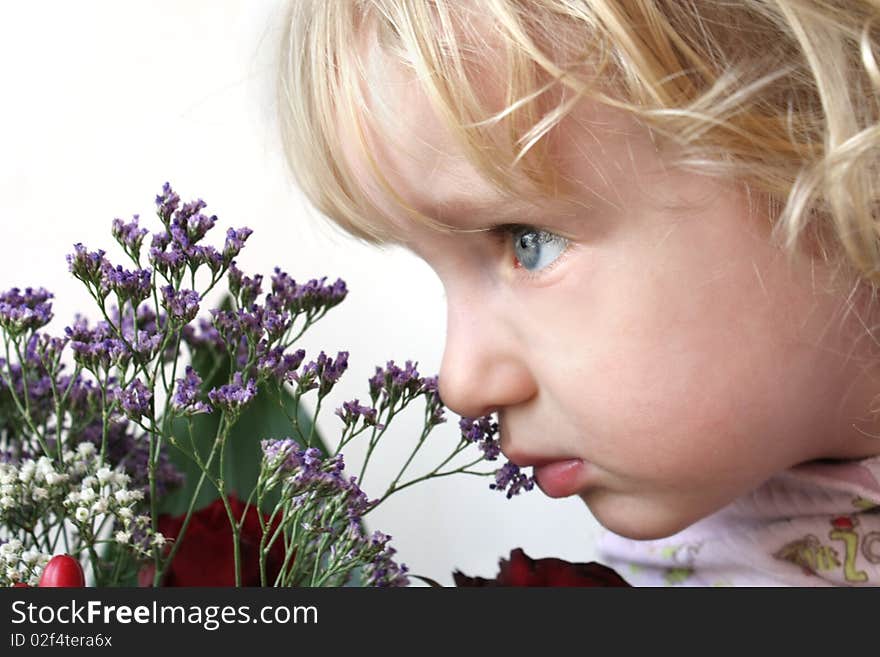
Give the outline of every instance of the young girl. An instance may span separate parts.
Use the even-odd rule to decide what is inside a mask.
[[[533,466],[538,486],[550,497],[580,496],[606,530],[599,557],[635,585],[880,585],[880,352],[877,293],[880,276],[880,68],[877,61],[880,7],[869,0],[747,0],[723,3],[662,0],[351,0],[295,0],[292,7],[282,66],[281,113],[285,144],[299,185],[317,208],[354,235],[377,244],[400,243],[426,260],[444,283],[448,305],[447,339],[440,375],[441,398],[453,411],[469,417],[497,412],[505,456],[521,467]]]

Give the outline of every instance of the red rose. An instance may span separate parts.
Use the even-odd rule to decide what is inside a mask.
[[[454,583],[459,587],[480,586],[491,587],[498,586],[527,587],[624,587],[631,586],[612,569],[596,562],[582,563],[572,563],[556,558],[544,558],[535,560],[526,555],[520,547],[511,551],[509,560],[499,559],[499,573],[495,579],[487,579],[479,577],[469,577],[458,571],[453,572]]]
[[[162,581],[161,586],[235,586],[234,554],[232,532],[228,516],[221,500],[217,499],[206,507],[194,513],[178,550]],[[257,509],[251,504],[241,529],[240,540],[241,582],[243,586],[260,586],[259,551],[262,534]],[[270,586],[281,569],[285,556],[283,542],[279,536],[267,555],[267,577]],[[175,516],[163,515],[159,517],[159,531],[168,539],[175,539],[179,533],[186,515]],[[228,501],[234,517],[240,519],[246,505],[236,497],[230,494]],[[139,579],[142,586],[152,585],[154,569],[152,565],[142,569]]]

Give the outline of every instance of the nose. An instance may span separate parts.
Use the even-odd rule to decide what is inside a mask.
[[[468,295],[459,302],[450,294],[447,298],[447,330],[445,347],[439,374],[439,394],[444,404],[455,413],[468,417],[480,417],[499,409],[528,401],[537,393],[537,386],[529,366],[529,356],[525,345],[519,343],[508,321],[490,306]]]

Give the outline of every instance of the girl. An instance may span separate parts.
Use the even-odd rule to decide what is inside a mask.
[[[876,293],[880,275],[878,44],[880,6],[869,0],[744,0],[736,3],[653,0],[354,0],[343,2],[293,1],[282,65],[280,107],[286,149],[299,185],[317,208],[354,235],[376,244],[402,243],[434,268],[447,292],[447,339],[440,374],[440,395],[453,412],[472,417],[497,412],[504,454],[521,467],[532,466],[539,487],[550,497],[579,496],[608,531],[600,546],[600,557],[634,584],[745,585],[880,584],[880,423],[876,414],[880,380]]]

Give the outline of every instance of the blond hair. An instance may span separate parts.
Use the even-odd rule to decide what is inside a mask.
[[[682,0],[485,0],[474,5],[459,0],[293,0],[282,54],[279,110],[287,158],[302,190],[318,209],[357,237],[379,244],[390,236],[376,219],[382,215],[353,177],[337,128],[342,120],[351,127],[376,180],[417,220],[444,229],[443,223],[409,208],[392,189],[370,156],[366,138],[365,62],[357,45],[370,40],[415,72],[432,106],[480,173],[506,193],[521,194],[523,177],[546,194],[559,193],[559,180],[547,161],[547,136],[584,96],[628,112],[663,141],[676,144],[677,165],[708,175],[737,180],[770,201],[776,217],[773,231],[790,253],[804,240],[820,255],[876,288],[880,281],[880,239],[878,235],[880,128],[880,73],[876,53],[880,13],[879,0],[744,0],[737,2]],[[475,23],[490,26],[494,52],[502,58],[506,98],[502,110],[487,107],[480,94],[481,46],[489,48]]]

